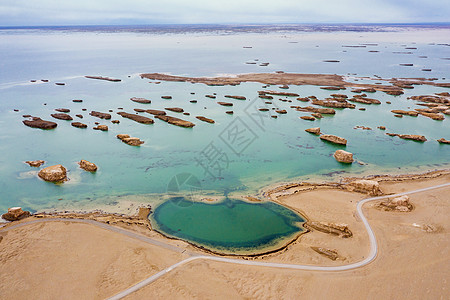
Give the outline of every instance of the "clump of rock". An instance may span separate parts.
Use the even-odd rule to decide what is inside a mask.
[[[436,140],[441,144],[450,144],[450,140],[447,140],[443,138]]]
[[[347,144],[347,140],[344,138],[339,137],[334,135],[324,134],[320,136],[320,139],[326,141],[336,144],[342,145],[346,145]]]
[[[184,109],[177,107],[168,107],[170,108],[165,108],[165,109],[170,111],[175,112],[181,113],[184,112]]]
[[[52,117],[57,119],[64,120],[73,120],[73,118],[69,115],[65,113],[57,113],[55,114],[51,114]]]
[[[134,114],[132,114],[124,112],[120,112],[116,113],[123,117],[126,118],[130,119],[139,123],[146,124],[153,124],[154,122],[154,120],[150,118]]]
[[[328,258],[334,261],[338,259],[339,257],[338,252],[335,250],[330,249],[322,247],[311,247],[311,249],[320,254],[323,255]]]
[[[214,124],[215,122],[214,120],[207,118],[203,116],[196,116],[196,118],[200,120],[205,122]]]
[[[166,115],[156,115],[155,117],[161,120],[170,124],[182,127],[191,128],[195,126],[195,124],[189,121],[184,120],[174,117]]]
[[[230,98],[238,100],[246,100],[246,97],[242,96],[228,95],[223,96],[226,98]]]
[[[36,160],[34,161],[25,161],[25,164],[26,162],[29,166],[34,167],[39,167],[46,162],[42,160]]]
[[[334,223],[322,222],[313,221],[305,223],[305,227],[310,228],[326,233],[339,236],[339,237],[343,238],[347,238],[352,237],[352,233],[347,224],[339,223]]]
[[[83,123],[79,122],[73,122],[70,124],[74,127],[79,128],[87,128],[87,125]]]
[[[313,128],[305,129],[306,132],[311,133],[316,135],[320,135],[321,134],[320,127],[315,127],[317,128]]]
[[[372,196],[378,196],[383,194],[380,187],[378,182],[374,180],[356,180],[349,183],[345,186],[348,191],[368,194]]]
[[[42,120],[41,118],[37,117],[32,117],[32,120],[26,120],[22,121],[26,126],[34,128],[47,129],[53,129],[57,127],[57,123],[50,121]]]
[[[131,101],[143,104],[150,104],[151,102],[152,101],[144,98],[133,97],[129,99],[131,100]]]
[[[95,164],[85,160],[81,160],[81,161],[77,163],[79,164],[80,168],[86,171],[93,172],[97,171],[98,167]]]
[[[53,182],[62,182],[67,180],[67,172],[65,168],[62,165],[58,164],[59,165],[55,165],[47,167],[39,171],[38,176],[42,179],[46,181]]]
[[[143,140],[142,142],[139,138],[133,137],[131,137],[127,134],[118,134],[117,137],[119,139],[123,142],[129,145],[134,146],[139,146],[145,142]]]
[[[344,163],[351,163],[354,161],[353,156],[353,154],[349,152],[342,150],[337,150],[333,155],[335,159],[339,162]]]
[[[96,111],[92,111],[91,110],[90,115],[96,117],[103,119],[111,119],[111,114],[107,113],[104,113]]]
[[[376,206],[379,208],[386,211],[395,211],[408,212],[412,210],[413,208],[412,204],[410,203],[410,199],[407,195],[403,195],[403,196],[396,197],[380,203]]]
[[[2,215],[2,217],[4,220],[11,221],[15,221],[23,219],[30,216],[32,214],[28,211],[23,211],[21,207],[11,207],[13,208],[8,208],[8,212]]]
[[[427,141],[426,137],[422,135],[416,135],[404,134],[386,133],[387,135],[392,136],[396,136],[402,139],[418,141],[419,142],[423,142]]]
[[[233,103],[225,102],[216,102],[220,105],[225,106],[233,106]]]
[[[94,130],[107,131],[108,131],[108,126],[106,125],[99,125],[95,127],[93,127]]]
[[[70,109],[64,108],[58,108],[54,110],[58,112],[66,113],[70,112]]]
[[[166,112],[164,111],[151,109],[147,109],[146,112],[153,115],[166,115]]]

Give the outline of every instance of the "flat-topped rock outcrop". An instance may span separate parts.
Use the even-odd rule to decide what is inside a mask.
[[[87,128],[87,125],[83,123],[79,122],[73,122],[70,124],[74,127],[79,128]]]
[[[417,111],[413,111],[397,110],[391,110],[391,112],[395,114],[406,115],[410,116],[417,117],[419,113]]]
[[[108,131],[109,129],[107,125],[99,125],[95,127],[92,128],[95,130],[104,131]]]
[[[352,108],[352,109],[356,107],[356,105],[348,102],[346,101],[342,101],[324,100],[312,100],[311,103],[315,105],[324,106],[322,107],[341,108]]]
[[[101,119],[111,119],[111,114],[107,113],[104,113],[96,111],[91,111],[89,114],[92,116],[97,117]]]
[[[153,124],[154,122],[154,120],[150,118],[143,116],[129,113],[123,112],[118,112],[117,114],[125,118],[126,118],[130,119],[139,123],[146,124]]]
[[[238,100],[246,100],[246,97],[242,96],[228,95],[223,96],[226,98],[230,98]]]
[[[422,142],[423,142],[427,141],[426,137],[422,135],[418,135],[404,134],[386,133],[386,135],[392,136],[396,136],[402,139],[411,140]]]
[[[131,101],[143,104],[150,104],[151,102],[152,101],[144,98],[134,97],[133,97],[129,99],[131,100]]]
[[[349,101],[356,102],[366,104],[381,104],[381,101],[380,101],[376,99],[369,98],[363,97],[357,97],[355,96],[347,100]]]
[[[311,112],[315,113],[326,114],[336,114],[336,111],[332,108],[320,108],[309,106],[307,107],[297,107],[296,110],[301,111]]]
[[[169,107],[164,109],[174,112],[180,113],[184,112],[184,109],[183,108],[175,107]]]
[[[200,120],[208,123],[213,123],[211,124],[215,123],[215,121],[211,119],[207,118],[203,116],[196,116],[196,118]]]
[[[153,115],[166,115],[166,112],[161,110],[149,109],[147,109],[146,112]]]
[[[26,120],[22,121],[26,126],[34,128],[47,129],[53,129],[57,127],[57,123],[50,121],[42,120],[41,118],[37,117],[32,117],[32,120]]]
[[[450,140],[447,140],[443,138],[436,140],[441,144],[450,144]]]
[[[347,144],[347,140],[344,138],[333,135],[327,134],[322,134],[320,137],[320,139],[325,141],[340,145],[345,145]]]
[[[161,120],[170,124],[182,127],[191,128],[195,126],[195,124],[189,121],[184,120],[174,117],[166,115],[156,115],[155,117]]]
[[[57,113],[55,114],[51,114],[52,117],[60,120],[65,120],[69,121],[74,119],[69,115],[65,113]]]
[[[142,142],[139,138],[135,137],[131,137],[127,134],[117,134],[119,135],[115,136],[123,142],[129,145],[134,146],[139,146],[145,142],[143,140]]]
[[[320,127],[317,127],[313,128],[305,129],[306,132],[311,133],[316,135],[320,135],[321,134]]]
[[[233,106],[233,103],[225,102],[216,102],[220,105],[225,106]]]
[[[342,238],[347,238],[352,237],[352,233],[347,224],[339,223],[320,222],[314,221],[309,222],[305,223],[305,226],[321,232],[329,234],[336,235]]]
[[[85,78],[92,79],[102,80],[114,82],[120,82],[121,80],[122,79],[118,79],[102,76],[85,76]]]
[[[54,110],[58,112],[66,113],[70,112],[70,109],[64,108],[58,108]]]

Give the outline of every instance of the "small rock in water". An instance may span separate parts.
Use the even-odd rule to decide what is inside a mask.
[[[36,160],[34,161],[25,161],[25,164],[26,162],[29,166],[34,167],[39,167],[46,162],[42,160]]]
[[[83,123],[79,122],[73,122],[70,124],[74,127],[79,128],[87,128],[87,125]]]
[[[39,171],[38,176],[42,179],[46,181],[53,182],[62,182],[67,180],[67,172],[65,168],[62,165],[58,164],[59,165],[55,165],[47,167]]]
[[[78,164],[79,164],[80,168],[86,171],[93,172],[97,171],[98,167],[95,164],[85,160],[81,160]]]
[[[313,128],[305,129],[306,132],[311,133],[316,135],[320,135],[321,131],[320,133],[320,127],[315,127],[317,128]]]
[[[93,128],[95,130],[105,131],[108,131],[108,126],[106,125],[99,125]]]
[[[333,155],[335,159],[339,162],[344,163],[351,163],[354,161],[353,156],[353,154],[349,152],[342,150],[337,150]]]
[[[127,134],[118,134],[117,137],[119,139],[123,142],[129,145],[134,146],[139,146],[145,142],[143,140],[142,142],[139,138],[133,137],[131,137]]]

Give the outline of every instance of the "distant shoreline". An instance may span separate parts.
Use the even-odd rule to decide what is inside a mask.
[[[381,31],[388,32],[392,32],[413,29],[450,29],[450,22],[429,22],[425,23],[303,23],[259,24],[166,24],[152,24],[130,25],[110,25],[106,24],[94,25],[50,25],[4,26],[0,26],[0,30],[37,30],[60,31],[77,31],[110,32],[114,32],[169,33],[182,33],[190,32],[194,33],[205,32],[218,32],[230,34],[235,33],[258,33],[283,32],[287,33],[316,32],[335,32],[339,31],[348,32],[377,32]]]

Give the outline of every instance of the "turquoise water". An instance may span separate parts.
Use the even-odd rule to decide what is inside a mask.
[[[216,249],[223,253],[253,253],[260,252],[260,247],[264,248],[280,246],[280,241],[286,240],[303,231],[301,225],[305,220],[285,207],[270,202],[260,203],[250,203],[238,200],[228,199],[218,203],[209,203],[193,202],[184,198],[168,201],[159,206],[151,216],[151,220],[158,225],[157,229],[169,236],[179,238],[210,249]]]
[[[252,195],[271,184],[303,178],[332,179],[329,174],[367,174],[419,172],[449,167],[450,146],[438,144],[435,140],[443,137],[449,139],[450,125],[448,117],[442,122],[421,117],[396,119],[389,110],[419,108],[408,96],[448,91],[444,88],[417,86],[399,97],[377,92],[368,96],[381,100],[381,105],[356,104],[368,110],[338,110],[337,115],[312,122],[299,120],[304,113],[289,109],[291,105],[306,105],[295,100],[291,103],[275,99],[272,106],[288,110],[287,114],[273,120],[267,112],[262,119],[251,114],[265,103],[256,96],[263,84],[248,83],[233,87],[217,87],[178,82],[150,83],[138,75],[147,72],[163,72],[187,76],[215,76],[221,74],[283,71],[305,73],[358,74],[354,76],[411,77],[425,77],[449,78],[449,60],[442,59],[450,56],[447,41],[449,28],[408,30],[395,32],[283,32],[253,33],[231,32],[225,35],[213,32],[147,33],[128,31],[113,32],[40,30],[0,30],[0,201],[0,212],[12,206],[21,206],[30,211],[47,210],[103,208],[107,210],[133,213],[132,202],[155,205],[166,202],[168,191],[184,195],[190,193],[190,187],[180,187],[176,192],[169,185],[176,174],[189,173],[198,179],[197,193],[199,197]],[[163,109],[167,107],[181,107],[191,115],[169,114],[196,123],[194,128],[179,128],[156,119],[154,124],[143,125],[117,115],[119,106],[129,113],[135,108]],[[55,108],[71,108],[71,115],[82,114],[89,129],[78,129],[70,126],[70,122],[57,120],[58,126],[55,130],[46,131],[24,127],[22,115],[28,114],[50,120]],[[356,159],[364,164],[341,165],[331,156],[338,147],[324,142],[303,130],[321,126],[322,132],[343,136],[349,141],[346,150],[354,153]],[[23,161],[45,159],[45,166],[61,163],[69,170],[69,181],[61,185],[43,182],[36,175],[38,169],[29,167]],[[387,136],[375,127],[385,125],[389,132],[426,135],[429,142],[417,143]],[[314,86],[291,86],[289,91],[305,96],[314,95],[322,99],[333,93]],[[114,138],[120,132],[141,138],[146,143],[139,147],[130,147]],[[90,110],[106,112],[111,109],[113,118],[121,120],[120,125],[88,116]],[[80,170],[76,162],[83,158],[99,165],[98,173],[92,174]],[[87,79],[83,75],[99,75],[121,78],[122,82],[111,82]],[[232,133],[238,127],[247,129],[244,138],[233,142]],[[225,114],[228,108],[217,105],[216,101],[233,102],[234,115]],[[108,133],[91,130],[97,121],[110,127]],[[143,97],[152,100],[152,104],[140,104],[129,101],[130,97]],[[412,54],[394,54],[407,46],[418,47]],[[341,45],[355,45],[360,43],[378,43],[364,48],[346,48]],[[266,67],[244,64],[254,59],[271,64]],[[211,149],[220,154],[221,162],[208,160]],[[216,124],[205,123],[196,119],[197,114],[214,119]],[[228,94],[246,96],[246,101],[223,98]],[[357,125],[373,127],[372,131],[354,130]],[[50,79],[49,83],[30,83],[32,79]],[[414,67],[400,67],[398,63],[414,63]],[[217,93],[217,99],[212,100],[203,95]],[[327,59],[338,59],[340,63],[322,63]],[[172,100],[162,100],[161,95],[172,95]],[[84,103],[73,103],[71,99],[83,99]],[[422,72],[421,68],[432,68],[433,72]],[[56,86],[54,82],[65,82],[66,86]],[[350,90],[339,92],[351,95]]]

